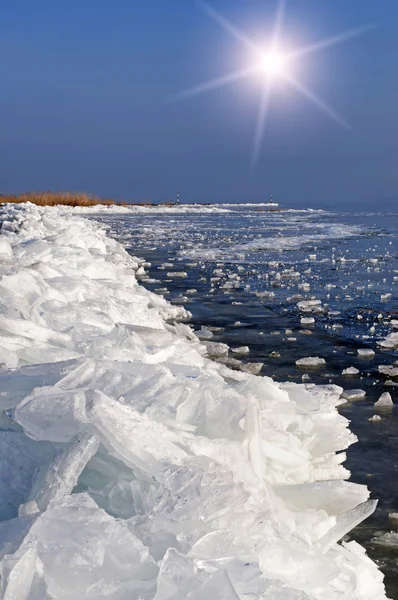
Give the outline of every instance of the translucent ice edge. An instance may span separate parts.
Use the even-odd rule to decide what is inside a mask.
[[[341,542],[342,537],[375,510],[366,487],[345,481],[350,473],[343,467],[344,449],[357,440],[348,428],[348,421],[336,411],[342,391],[338,386],[279,384],[268,378],[233,371],[206,358],[206,347],[181,320],[188,315],[184,308],[173,306],[136,283],[135,273],[145,261],[133,258],[96,223],[77,216],[72,209],[6,205],[1,211],[0,258],[0,403],[1,409],[0,458],[0,598],[28,600],[62,599],[163,600],[259,599],[308,600],[376,600],[385,598],[382,574],[357,542]]]

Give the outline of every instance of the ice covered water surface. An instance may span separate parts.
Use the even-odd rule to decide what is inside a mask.
[[[1,597],[28,600],[94,598],[153,600],[206,599],[381,599],[385,597],[382,574],[356,542],[341,544],[341,538],[375,509],[365,487],[343,481],[349,477],[340,452],[356,440],[338,410],[342,387],[278,384],[269,378],[230,370],[222,361],[229,349],[225,344],[197,338],[180,320],[189,316],[186,310],[141,287],[135,274],[146,262],[132,257],[96,223],[82,218],[69,209],[6,206],[3,210],[3,258],[1,264],[0,340],[4,407],[0,471],[10,490],[0,496]],[[164,235],[161,215],[150,233],[154,244]],[[240,275],[228,273],[229,289],[240,286]],[[165,267],[164,277],[186,269]],[[178,277],[180,287],[186,278]]]

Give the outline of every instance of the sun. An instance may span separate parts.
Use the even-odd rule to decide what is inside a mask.
[[[265,52],[261,58],[260,65],[261,71],[265,74],[272,77],[280,77],[287,73],[287,56],[283,54],[280,50],[276,49],[272,49]]]
[[[204,0],[194,0],[197,5],[215,22],[226,32],[248,50],[253,58],[253,63],[243,70],[226,74],[193,87],[174,96],[174,101],[195,96],[228,85],[233,84],[244,78],[262,78],[263,86],[255,131],[252,156],[252,167],[256,165],[259,155],[267,116],[269,111],[271,94],[277,83],[282,80],[313,104],[326,115],[338,124],[346,129],[350,130],[350,125],[313,91],[294,76],[296,60],[347,41],[365,33],[374,28],[373,24],[360,27],[327,38],[321,39],[304,47],[289,49],[280,45],[283,40],[283,23],[287,0],[279,0],[275,19],[267,48],[260,47],[250,38],[213,8]]]

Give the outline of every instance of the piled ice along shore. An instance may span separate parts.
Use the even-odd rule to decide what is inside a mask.
[[[142,262],[132,257],[97,224],[63,209],[10,205],[0,208],[1,233],[0,238],[0,451],[0,597],[7,600],[86,599],[139,600],[343,600],[385,599],[383,576],[358,543],[341,539],[376,508],[365,487],[345,481],[350,475],[343,466],[345,448],[355,441],[346,421],[336,410],[342,390],[335,386],[278,384],[269,379],[231,370],[206,358],[206,348],[180,320],[187,316],[184,309],[173,306],[136,283],[135,272]]]

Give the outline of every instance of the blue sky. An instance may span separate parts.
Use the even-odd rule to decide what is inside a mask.
[[[289,0],[283,36],[293,47],[371,22],[378,27],[362,36],[305,58],[297,64],[297,75],[350,123],[352,130],[348,133],[285,85],[276,86],[257,164],[252,169],[250,159],[262,83],[257,77],[179,102],[169,101],[174,94],[199,83],[244,67],[248,58],[246,50],[216,24],[192,0],[35,0],[4,0],[0,10],[1,83],[0,110],[2,144],[0,148],[0,191],[4,193],[43,189],[88,191],[100,196],[131,201],[172,199],[179,188],[183,202],[264,201],[271,190],[282,204],[300,206],[361,206],[377,203],[381,209],[398,200],[398,35],[398,1],[390,0]],[[255,40],[265,39],[270,31],[277,4],[272,0],[208,0],[211,5]]]

